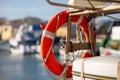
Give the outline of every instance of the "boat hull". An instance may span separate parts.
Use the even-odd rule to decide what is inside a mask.
[[[83,59],[76,59],[73,63],[73,67],[72,72],[73,76],[73,80],[80,80],[81,78],[82,73],[84,73],[84,77],[90,79],[94,79],[92,80],[97,79],[101,79],[99,80],[104,79],[106,80],[107,79],[116,80],[117,78],[118,73],[117,75],[117,73],[118,69],[117,71],[118,67],[118,64],[120,60],[120,57],[114,57],[110,56],[112,57],[108,56],[110,57],[106,56],[107,57],[103,56],[98,56],[100,57],[95,57]]]

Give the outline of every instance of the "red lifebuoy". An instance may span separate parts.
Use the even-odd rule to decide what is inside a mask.
[[[69,16],[69,12],[65,11],[61,12],[56,15],[49,21],[44,30],[43,33],[41,40],[41,44],[40,51],[42,58],[42,59],[44,63],[44,64],[48,70],[52,73],[57,76],[60,76],[62,73],[64,69],[64,65],[57,61],[54,55],[53,49],[52,48],[55,35],[55,34],[59,27],[60,28],[63,24],[67,23],[68,18]],[[86,41],[87,42],[89,42],[88,25],[87,27],[87,16],[85,15],[81,15],[83,16],[76,16],[72,17],[72,20],[70,21],[77,23],[82,29],[85,35]],[[67,76],[68,78],[72,77],[72,72],[71,74],[72,68],[72,66],[68,66]],[[46,58],[47,56],[47,60]]]

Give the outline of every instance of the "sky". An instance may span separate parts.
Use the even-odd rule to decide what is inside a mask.
[[[57,13],[61,11],[66,10],[66,8],[53,6],[49,5],[46,1],[47,0],[0,0],[0,17],[4,18],[2,17],[4,17],[9,20],[18,19],[31,16],[33,17],[37,17],[42,19],[44,20],[48,20]],[[59,0],[59,2],[66,3],[67,3],[68,0]],[[58,0],[57,0],[53,0],[51,1],[58,2]]]
[[[45,1],[47,0],[0,0],[0,17],[8,19],[8,20],[19,19],[27,17],[36,17],[44,20],[48,20],[53,16],[59,12],[65,10],[69,8],[59,7],[50,5]],[[52,1],[56,2],[60,1],[58,2],[66,3],[69,1],[67,0],[52,0]],[[115,15],[118,17],[120,17],[120,13],[119,15]]]

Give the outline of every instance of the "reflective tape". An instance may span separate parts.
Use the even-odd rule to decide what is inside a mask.
[[[55,35],[56,34],[49,31],[45,30],[44,29],[43,34],[42,36],[52,39],[54,39]]]

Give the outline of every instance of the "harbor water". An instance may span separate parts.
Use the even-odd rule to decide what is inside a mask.
[[[7,51],[0,51],[0,80],[54,80],[49,76],[48,76],[43,65],[43,63],[40,56],[38,54],[37,58],[36,55],[24,55],[26,56],[21,55],[17,55],[13,56]]]

